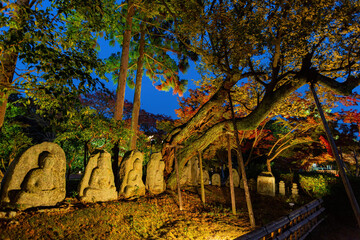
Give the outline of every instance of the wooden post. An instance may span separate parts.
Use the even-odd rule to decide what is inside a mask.
[[[233,180],[232,167],[231,150],[230,135],[227,135],[228,145],[228,162],[229,174],[229,178],[230,192],[231,196],[232,212],[235,216],[236,212],[236,207],[235,196]]]
[[[178,162],[176,156],[177,148],[178,150],[179,146],[175,146],[174,151],[175,170],[176,171],[177,187],[178,194],[179,208],[181,212],[183,209],[182,199],[180,186],[180,182],[179,171]]]
[[[237,152],[238,162],[240,163],[241,175],[243,182],[245,195],[248,211],[250,222],[252,228],[255,228],[255,220],[252,205],[249,189],[248,187],[246,173],[243,159],[241,149],[240,140],[238,135],[238,131],[236,123],[234,110],[231,97],[230,91],[229,90],[228,94],[231,111],[232,115],[232,119],[234,131],[234,133],[237,144],[238,151]]]
[[[344,164],[341,158],[340,157],[329,127],[328,125],[324,114],[319,100],[316,93],[313,82],[312,84],[311,82],[310,87],[310,88],[318,110],[321,117],[324,128],[329,142],[331,147],[332,152],[335,158],[339,171],[342,181],[354,212],[359,228],[360,226],[360,211],[359,206],[355,197],[351,186],[344,169]]]
[[[201,194],[201,199],[204,205],[205,203],[205,195],[204,182],[203,173],[202,158],[201,151],[197,152],[199,153],[199,157],[200,173],[200,178]]]

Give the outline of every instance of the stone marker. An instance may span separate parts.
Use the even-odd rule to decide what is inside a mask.
[[[240,185],[240,178],[238,173],[236,169],[232,169],[233,179],[233,183],[234,187],[239,187]],[[229,187],[230,185],[230,178],[228,178],[226,182],[226,186]]]
[[[211,178],[211,184],[214,186],[219,186],[220,188],[221,184],[221,180],[220,175],[219,173],[214,173]]]
[[[284,181],[280,181],[279,184],[279,194],[285,196],[285,185]]]
[[[13,205],[20,209],[24,209],[32,207],[45,206],[53,206],[65,199],[66,191],[65,185],[66,163],[65,153],[64,152],[59,145],[49,142],[45,142],[34,146],[25,151],[20,157],[11,163],[6,173],[2,182],[1,193],[1,202]]]
[[[209,173],[208,171],[204,169],[203,172],[203,177],[204,185],[208,185],[210,184],[210,180]],[[198,181],[198,185],[200,185],[201,181],[200,183],[201,178],[200,180],[200,174],[199,172]]]
[[[114,179],[114,175],[112,169],[111,154],[105,151],[100,152],[91,156],[89,161],[86,167],[85,172],[81,180],[79,187],[79,194],[80,200],[86,202],[90,202],[107,201],[116,200],[118,196],[115,185]]]
[[[204,185],[209,185],[210,184],[209,173],[207,170],[203,170],[203,175]]]
[[[271,172],[263,172],[258,176],[257,181],[257,191],[259,194],[266,195],[275,196],[275,178],[272,174]]]
[[[199,163],[197,157],[190,159],[184,167],[180,177],[180,185],[183,185],[194,186],[198,185],[200,172],[199,169]]]
[[[164,172],[165,164],[163,160],[162,162],[162,154],[160,153],[153,153],[150,158],[150,160],[147,165],[146,184],[146,188],[150,193],[155,194],[159,194],[165,191],[166,189],[166,184],[164,178]]]
[[[131,199],[141,196],[145,195],[145,186],[142,180],[142,172],[143,154],[138,151],[134,150],[125,154],[125,155],[121,163],[120,170],[119,169],[120,186],[119,195],[123,196],[124,198]]]
[[[292,195],[292,197],[298,197],[298,187],[296,183],[293,183],[291,191]]]

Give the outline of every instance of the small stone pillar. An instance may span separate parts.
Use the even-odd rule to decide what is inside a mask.
[[[296,183],[293,183],[292,190],[291,188],[292,197],[298,197],[298,187]]]
[[[285,185],[284,181],[280,181],[279,184],[279,194],[283,196],[285,196]]]

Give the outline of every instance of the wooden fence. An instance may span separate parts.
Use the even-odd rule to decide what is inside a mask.
[[[317,199],[298,209],[292,212],[288,215],[268,224],[265,226],[237,238],[235,240],[255,240],[259,239],[264,240],[272,239],[281,240],[291,240],[296,239],[303,240],[316,226],[322,222],[324,218],[319,215],[326,209],[320,205],[323,203],[323,199]]]

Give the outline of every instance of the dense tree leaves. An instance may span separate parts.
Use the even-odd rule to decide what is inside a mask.
[[[5,114],[6,104],[8,93],[18,91],[25,93],[41,105],[41,109],[45,110],[56,108],[70,99],[91,87],[95,87],[98,81],[93,74],[97,73],[99,77],[104,77],[104,65],[98,58],[94,46],[96,42],[92,34],[102,25],[101,16],[97,14],[87,14],[91,7],[99,8],[99,2],[89,2],[85,4],[78,4],[82,1],[60,1],[50,2],[18,0],[14,2],[5,1],[0,13],[0,23],[1,27],[0,42],[1,55],[0,88],[1,99],[0,106],[0,127]]]

